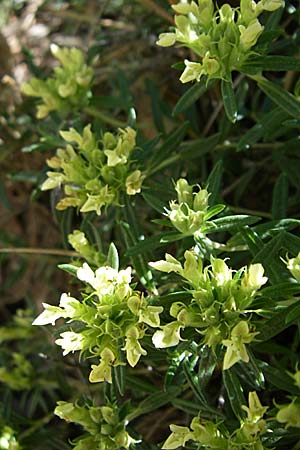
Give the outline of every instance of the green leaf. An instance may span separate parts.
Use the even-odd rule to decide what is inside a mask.
[[[166,392],[156,392],[150,395],[145,399],[136,407],[134,411],[127,416],[127,419],[130,421],[139,416],[150,412],[156,410],[161,407],[168,403],[172,402],[182,391],[182,387],[172,387]]]
[[[201,157],[213,150],[219,142],[220,138],[220,132],[207,138],[202,138],[191,141],[183,142],[180,146],[180,160],[190,160]]]
[[[177,399],[172,400],[172,404],[174,407],[179,409],[193,416],[197,416],[198,415],[200,410],[201,410],[201,417],[206,417],[210,419],[211,415],[207,413],[206,409],[204,408],[203,412],[197,403],[179,398],[175,398]]]
[[[296,58],[287,56],[269,55],[264,55],[262,56],[257,56],[247,60],[241,67],[240,70],[245,73],[254,74],[261,71],[276,71],[274,72],[283,71],[300,71],[300,58]]]
[[[109,266],[118,271],[119,269],[119,258],[118,251],[114,243],[112,242],[111,241],[108,252],[107,261],[108,266]]]
[[[126,383],[125,378],[126,380],[126,366],[122,365],[118,365],[118,366],[113,367],[112,376],[112,381],[116,392],[119,392],[120,395],[123,396],[125,392],[125,387]]]
[[[262,219],[258,216],[242,215],[231,215],[224,217],[215,219],[211,221],[204,227],[203,232],[206,233],[211,233],[227,231],[236,229],[244,227],[246,225],[250,225]]]
[[[165,202],[162,201],[158,196],[154,195],[153,194],[153,190],[149,191],[151,192],[145,192],[143,189],[142,195],[144,199],[148,204],[149,206],[161,214],[164,214],[165,210],[164,211],[165,206]]]
[[[294,96],[290,93],[286,91],[276,84],[264,78],[258,80],[258,85],[261,90],[276,104],[291,115],[296,118],[300,118],[300,101]]]
[[[207,82],[207,78],[203,78],[200,80],[201,81],[196,83],[185,92],[178,101],[175,106],[172,112],[172,115],[175,116],[180,113],[183,112],[196,102],[208,89],[211,85],[212,83]]]
[[[217,204],[208,209],[208,210],[204,216],[204,221],[206,221],[213,217],[213,216],[217,215],[221,212],[226,208],[226,205],[221,204]]]
[[[223,170],[223,164],[222,160],[219,160],[214,166],[207,180],[206,190],[207,188],[207,190],[210,194],[208,201],[209,201],[209,205],[212,206],[216,203],[217,199],[220,194],[220,190],[222,178]]]
[[[251,229],[247,226],[239,232],[242,235],[243,241],[247,244],[252,255],[255,256],[257,252],[259,252],[263,245],[263,242],[256,232],[252,229]],[[230,239],[230,245],[237,245],[233,238],[231,241]]]
[[[125,253],[126,256],[130,256],[137,255],[144,252],[149,251],[153,251],[164,244],[160,240],[164,237],[165,233],[161,233],[154,236],[148,237],[146,239],[142,240],[133,246],[127,249]]]
[[[156,171],[160,169],[160,166],[169,156],[174,151],[178,149],[179,145],[183,139],[189,126],[189,122],[186,122],[175,128],[167,137],[165,141],[161,146],[157,148],[148,164],[149,165],[148,172],[152,174]]]
[[[57,267],[62,270],[63,270],[68,273],[76,277],[77,276],[77,272],[79,267],[71,264],[59,264]]]
[[[286,308],[282,307],[269,319],[265,321],[259,326],[257,326],[257,330],[259,333],[255,339],[260,342],[266,341],[277,335],[283,331],[291,325],[295,321],[299,320],[300,310],[299,301]]]
[[[237,418],[240,420],[245,417],[245,411],[242,410],[241,406],[246,405],[246,401],[243,392],[243,390],[238,377],[232,369],[223,370],[223,381],[230,403],[232,409]]]
[[[238,151],[247,149],[254,145],[258,141],[265,137],[269,137],[271,133],[271,129],[279,129],[288,116],[286,112],[278,107],[265,114],[263,118],[255,125],[246,132],[241,138],[238,143],[237,148]]]
[[[234,92],[233,85],[231,79],[230,81],[222,80],[221,83],[221,92],[224,105],[224,108],[227,116],[230,121],[230,122],[235,123],[237,119],[237,109],[236,100]]]
[[[265,376],[268,382],[269,383],[279,389],[290,393],[294,395],[300,395],[300,391],[298,387],[294,383],[293,378],[288,375],[284,369],[285,368],[279,369],[271,366],[265,362],[260,364],[260,365]]]
[[[273,193],[272,206],[272,218],[277,219],[285,218],[287,214],[288,198],[288,178],[286,174],[282,173],[278,178],[274,187]]]
[[[207,345],[203,345],[199,350],[199,355],[198,372],[199,382],[203,387],[207,384],[211,377],[213,373],[217,363],[217,359],[213,352],[211,350]]]
[[[162,133],[165,133],[165,129],[163,117],[162,107],[161,103],[162,103],[160,91],[152,80],[147,79],[146,82],[146,87],[147,93],[149,96],[151,102],[152,114],[154,123],[157,130]]]
[[[28,170],[29,171],[25,171],[11,172],[8,176],[11,180],[21,182],[26,182],[34,184],[38,183],[41,177],[41,176],[40,172],[36,171],[32,171]]]
[[[207,401],[204,394],[197,381],[197,379],[192,371],[189,366],[189,363],[186,359],[183,363],[183,369],[186,379],[199,402],[203,405],[208,406]]]

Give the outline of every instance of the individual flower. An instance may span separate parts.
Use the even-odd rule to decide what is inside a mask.
[[[141,189],[142,183],[145,177],[140,170],[136,170],[126,178],[125,186],[126,184],[126,193],[129,195],[134,195],[141,192]]]
[[[182,327],[182,323],[175,321],[177,322],[172,322],[162,327],[161,328],[160,330],[155,332],[152,338],[153,343],[156,348],[165,348],[177,345],[181,339],[180,335],[180,331]]]
[[[230,339],[226,339],[221,342],[226,348],[226,352],[224,357],[223,366],[223,370],[226,370],[233,366],[235,363],[240,361],[249,362],[249,356],[247,352],[245,344],[250,343],[254,338],[257,333],[250,332],[248,324],[246,321],[241,321],[232,329]]]
[[[292,427],[300,427],[300,404],[299,400],[295,396],[290,403],[282,405],[278,405],[279,409],[279,410],[276,415],[276,420],[281,423],[285,424],[285,428]]]
[[[300,253],[294,258],[288,259],[287,263],[287,267],[288,269],[296,280],[299,282],[300,282]]]

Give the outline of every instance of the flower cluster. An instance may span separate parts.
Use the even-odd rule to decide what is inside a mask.
[[[104,406],[91,406],[86,403],[82,406],[62,401],[59,401],[54,413],[65,421],[80,424],[86,432],[85,436],[81,436],[75,440],[75,445],[74,450],[110,450],[129,449],[130,444],[134,442],[125,429],[125,420],[120,417],[118,410],[114,405]]]
[[[0,450],[21,450],[22,447],[21,447],[16,438],[14,430],[10,427],[6,425],[4,427],[0,429]]]
[[[91,130],[91,125],[86,125],[81,136],[73,127],[68,131],[61,131],[60,134],[67,143],[75,143],[75,145],[66,144],[66,148],[57,150],[56,155],[47,161],[49,167],[54,170],[46,172],[48,177],[42,185],[42,190],[48,190],[63,185],[65,196],[56,206],[58,210],[63,210],[70,206],[79,208],[81,212],[95,211],[100,216],[102,207],[113,204],[120,205],[120,195],[124,190],[129,195],[134,195],[141,191],[141,187],[144,177],[140,170],[131,170],[129,157],[135,146],[136,133],[132,128],[120,129],[116,135],[109,132],[104,133],[102,141],[102,148],[100,149],[95,137]]]
[[[187,181],[182,178],[176,181],[175,188],[177,195],[177,200],[172,200],[169,204],[169,209],[166,208],[166,214],[175,228],[182,233],[186,235],[192,235],[196,233],[200,233],[203,225],[207,223],[208,219],[214,215],[209,208],[208,203],[209,194],[207,190],[202,188],[198,185],[189,185]],[[195,192],[195,188],[199,189]]]
[[[189,327],[196,330],[195,336],[202,335],[204,343],[213,349],[220,344],[226,348],[223,364],[224,371],[239,361],[249,362],[249,357],[245,345],[251,342],[257,333],[253,331],[247,316],[247,310],[254,300],[258,290],[268,281],[264,275],[264,270],[261,264],[255,264],[245,267],[234,273],[223,260],[211,258],[211,265],[203,268],[202,262],[194,251],[186,251],[184,265],[167,253],[166,260],[149,263],[152,267],[163,272],[175,272],[185,279],[190,286],[191,302],[176,302],[171,305],[170,316],[176,319],[161,327],[153,336],[153,342],[156,348],[163,348],[177,345],[182,338],[180,332]]]
[[[208,79],[230,79],[230,73],[234,70],[239,70],[241,66],[249,57],[253,53],[252,49],[255,45],[264,28],[258,20],[258,16],[264,11],[273,11],[284,5],[283,0],[262,0],[257,3],[252,0],[241,0],[240,8],[233,9],[229,4],[224,4],[216,12],[213,0],[198,0],[198,4],[194,1],[190,2],[183,1],[171,7],[179,14],[175,16],[175,32],[160,34],[157,44],[161,46],[167,47],[177,43],[192,50],[201,61],[193,61],[185,60],[185,69],[180,79],[183,84],[194,80],[199,81],[202,76],[207,76]]]
[[[186,427],[174,425],[170,426],[172,433],[166,441],[162,448],[166,450],[175,449],[184,446],[187,441],[196,441],[202,448],[218,450],[232,450],[236,449],[261,450],[265,449],[261,441],[261,437],[266,431],[266,423],[263,417],[268,408],[262,406],[256,392],[250,392],[248,399],[249,406],[242,405],[242,408],[246,411],[247,415],[241,422],[240,428],[231,433],[225,429],[223,424],[217,425],[210,421],[204,420],[198,417],[193,418],[190,427]]]
[[[131,267],[118,271],[108,266],[100,267],[94,272],[86,262],[77,271],[77,278],[87,284],[82,302],[65,293],[61,295],[59,307],[43,303],[44,311],[37,317],[33,323],[35,325],[55,324],[56,320],[60,318],[68,319],[68,323],[77,323],[76,332],[70,327],[70,331],[66,331],[60,334],[60,338],[55,343],[62,347],[64,355],[76,351],[85,352],[99,360],[99,364],[91,365],[90,382],[112,381],[111,367],[123,364],[123,352],[125,352],[128,363],[133,367],[137,364],[141,356],[146,354],[146,350],[141,346],[140,342],[149,327],[158,327],[160,323],[159,314],[163,311],[162,307],[149,305],[141,293],[134,291],[130,285],[131,279]]]
[[[42,102],[37,109],[37,118],[41,119],[47,116],[50,112],[55,111],[65,114],[69,113],[85,105],[88,101],[90,94],[90,89],[93,76],[93,69],[84,63],[84,55],[79,49],[73,48],[61,48],[52,43],[51,48],[52,55],[59,60],[61,66],[55,68],[53,76],[43,80],[36,78],[32,78],[29,83],[22,84],[22,90],[26,95],[41,98]]]

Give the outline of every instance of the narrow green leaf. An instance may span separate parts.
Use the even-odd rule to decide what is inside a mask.
[[[202,138],[191,141],[183,142],[180,146],[180,160],[190,160],[201,157],[213,150],[219,142],[220,138],[220,132],[207,138]]]
[[[285,218],[287,214],[288,194],[288,178],[286,174],[282,173],[278,178],[274,187],[273,193],[272,206],[272,217],[275,219],[280,219]]]
[[[187,109],[199,99],[207,90],[210,87],[211,83],[208,83],[206,78],[202,78],[200,81],[196,83],[185,92],[178,101],[175,106],[172,112],[172,115],[175,116],[180,113],[185,111]]]
[[[189,365],[187,360],[186,359],[183,363],[183,370],[186,378],[192,390],[200,403],[201,404],[207,406],[207,401],[204,394],[199,385],[199,381],[198,383],[195,376],[193,372],[190,370]]]
[[[257,221],[261,220],[259,216],[241,215],[231,215],[224,217],[215,219],[207,224],[203,231],[203,232],[207,233],[216,232],[220,232],[232,230],[244,227],[246,225],[250,225],[257,222]]]
[[[137,406],[134,411],[127,416],[127,420],[132,420],[137,417],[155,410],[174,400],[182,391],[182,387],[171,387],[168,392],[157,392],[150,395]]]
[[[153,251],[164,244],[160,241],[164,236],[165,233],[161,233],[154,236],[149,237],[139,242],[132,247],[127,249],[125,253],[126,256],[130,256],[137,255],[144,252],[149,251]]]
[[[260,293],[264,296],[272,298],[274,300],[283,299],[287,299],[292,296],[299,294],[300,294],[300,284],[296,282],[288,281],[286,282],[280,283],[273,286],[268,286],[260,290]]]
[[[300,101],[294,96],[290,93],[286,91],[276,84],[264,78],[258,80],[258,85],[261,90],[276,104],[291,115],[296,118],[300,118]]]
[[[300,312],[299,302],[297,302],[285,308],[280,308],[272,317],[264,322],[264,323],[257,327],[257,331],[260,331],[256,338],[260,342],[266,341],[277,335],[283,331],[290,326],[293,321],[298,319]]]
[[[199,403],[202,407],[213,414],[217,415],[218,416],[220,415],[218,410],[212,407],[208,404],[207,400],[199,382],[199,378],[189,366],[189,361],[185,360],[182,365],[184,374],[185,374],[186,379],[189,384]]]
[[[20,182],[26,182],[30,183],[35,184],[39,181],[41,176],[40,172],[36,171],[32,171],[28,170],[29,171],[24,171],[12,172],[8,174],[9,179]]]
[[[186,122],[175,128],[167,137],[165,141],[161,146],[157,148],[148,164],[149,164],[149,173],[153,173],[156,167],[158,167],[172,152],[176,150],[184,137],[189,126],[189,122]]]
[[[177,408],[193,416],[197,416],[199,413],[199,409],[200,411],[199,405],[194,402],[182,399],[177,398],[172,401],[172,405],[176,408]],[[202,418],[202,413],[201,416]]]
[[[300,391],[298,387],[294,383],[293,378],[288,375],[284,369],[281,370],[271,366],[264,362],[261,365],[262,370],[268,382],[279,389],[283,390],[290,393],[294,395],[300,395]]]
[[[221,83],[221,90],[224,107],[226,114],[228,118],[232,123],[236,122],[237,118],[237,109],[236,100],[234,92],[233,85],[231,79],[230,81],[222,80]]]
[[[123,396],[125,392],[125,388],[126,380],[125,382],[126,376],[126,366],[122,365],[118,365],[118,366],[113,367],[112,376],[112,381],[115,388],[115,391],[119,392],[120,395]]]
[[[296,58],[287,56],[269,55],[264,55],[262,56],[257,56],[247,60],[241,67],[240,70],[247,73],[254,74],[261,71],[276,71],[274,72],[283,71],[300,71],[300,58]]]
[[[162,200],[155,195],[153,195],[153,191],[151,189],[151,193],[147,191],[147,192],[142,191],[142,195],[144,199],[148,204],[150,207],[157,211],[161,214],[162,214],[166,211],[164,209],[166,205]]]
[[[288,116],[287,113],[277,106],[276,108],[266,114],[265,114],[263,118],[243,135],[238,143],[237,148],[238,151],[242,150],[246,150],[265,137],[269,137],[273,129],[278,129]]]
[[[59,269],[63,270],[68,273],[74,276],[77,276],[77,271],[79,267],[71,264],[59,264],[58,267]]]
[[[217,363],[217,359],[213,352],[211,350],[206,344],[199,349],[199,354],[198,373],[199,381],[204,388],[206,384],[207,384],[211,377],[213,373]]]
[[[246,405],[246,401],[244,396],[242,387],[240,383],[239,379],[232,369],[228,369],[223,371],[223,380],[226,391],[233,411],[237,418],[240,420],[245,416],[245,411],[242,410],[241,406]]]
[[[181,233],[179,233],[175,231],[169,231],[171,232],[166,232],[162,238],[160,240],[161,243],[167,243],[176,241],[185,238],[185,236]]]
[[[242,235],[243,241],[247,244],[252,255],[255,256],[257,252],[259,252],[263,245],[263,242],[256,232],[252,229],[251,229],[247,226],[239,232]],[[230,244],[233,245],[233,244],[230,240]],[[234,245],[237,245],[236,241]]]
[[[118,271],[119,269],[119,258],[118,251],[114,243],[112,241],[110,244],[107,259],[107,265]]]
[[[212,206],[207,212],[204,217],[204,221],[206,221],[213,217],[213,216],[217,215],[221,212],[226,208],[226,205],[221,204],[217,204],[217,205]]]
[[[220,194],[220,190],[222,178],[223,170],[223,164],[222,160],[219,160],[214,166],[207,180],[207,183],[206,188],[210,194],[209,199],[209,205],[211,206],[215,205],[217,199]]]

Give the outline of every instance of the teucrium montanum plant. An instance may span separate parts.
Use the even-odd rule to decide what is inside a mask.
[[[82,406],[78,404],[73,404],[68,402],[60,401],[55,410],[55,414],[65,421],[80,424],[86,432],[86,434],[76,439],[74,450],[110,450],[129,449],[130,444],[134,442],[125,429],[125,420],[120,416],[117,405],[94,406],[86,403]]]
[[[54,57],[60,61],[61,65],[55,68],[53,76],[43,80],[36,78],[32,78],[29,83],[23,84],[22,89],[26,95],[41,98],[42,102],[37,109],[37,118],[42,119],[46,117],[51,111],[58,111],[63,114],[70,113],[88,103],[91,94],[90,89],[94,73],[92,68],[86,65],[84,61],[84,55],[78,48],[60,48],[55,44],[51,44],[51,51]]]
[[[47,161],[48,165],[52,170],[47,172],[47,178],[42,186],[42,190],[47,190],[62,186],[64,189],[65,197],[57,203],[56,208],[62,210],[71,207],[77,207],[82,212],[95,211],[100,216],[102,208],[111,205],[122,205],[122,193],[132,196],[141,191],[141,187],[144,177],[140,170],[132,168],[130,156],[136,145],[136,132],[131,128],[121,129],[115,134],[108,132],[104,133],[100,147],[94,134],[91,130],[91,125],[86,125],[81,136],[73,127],[68,131],[60,131],[62,138],[68,143],[65,148],[58,148],[56,155]]]
[[[257,263],[243,268],[236,272],[229,268],[223,259],[211,258],[211,266],[204,267],[200,258],[192,251],[185,251],[185,261],[183,265],[168,253],[165,260],[149,263],[153,268],[167,273],[174,272],[181,276],[187,284],[192,298],[187,302],[174,302],[170,308],[170,316],[175,319],[163,326],[153,336],[153,342],[156,347],[161,348],[169,347],[178,345],[180,341],[185,338],[181,335],[185,329],[192,328],[194,332],[194,338],[206,344],[214,350],[220,345],[226,348],[223,363],[223,370],[228,369],[239,361],[249,362],[249,358],[246,346],[254,339],[257,334],[251,322],[251,305],[258,294],[259,289],[266,283],[267,279],[264,275],[264,270],[261,264]]]
[[[185,60],[185,69],[180,78],[181,82],[200,81],[201,77],[206,76],[208,80],[213,79],[221,79],[230,80],[232,71],[240,69],[242,65],[253,53],[252,49],[255,45],[264,28],[258,19],[259,15],[264,11],[274,11],[283,6],[284,2],[280,0],[262,0],[257,3],[252,0],[242,0],[239,8],[232,8],[229,4],[225,4],[216,10],[212,0],[200,0],[189,2],[181,2],[171,7],[178,13],[175,17],[175,32],[164,33],[160,35],[157,44],[164,47],[172,46],[176,43],[192,50],[199,59],[195,61]]]
[[[297,356],[288,356],[290,372],[282,369],[282,360],[273,368],[273,354],[264,361],[264,339],[271,346],[274,334],[273,316],[282,328],[298,323],[299,295],[296,284],[300,281],[299,255],[288,260],[286,265],[294,279],[290,277],[272,248],[282,251],[281,241],[271,241],[291,224],[286,221],[284,207],[272,213],[272,225],[266,221],[254,229],[250,215],[226,216],[209,221],[226,208],[213,202],[220,194],[218,174],[214,169],[206,182],[207,189],[188,183],[190,161],[184,159],[190,150],[169,157],[166,143],[176,142],[176,132],[161,137],[161,161],[156,165],[155,156],[150,160],[157,177],[149,181],[148,201],[161,210],[166,203],[156,205],[157,197],[150,189],[158,180],[158,192],[165,190],[161,178],[179,176],[175,186],[177,197],[164,210],[168,220],[160,221],[159,236],[155,235],[156,228],[150,222],[153,212],[147,209],[147,194],[138,201],[132,197],[140,192],[147,169],[147,156],[157,147],[147,147],[139,162],[135,162],[136,132],[130,127],[97,134],[97,122],[91,126],[67,115],[73,111],[89,113],[85,107],[89,101],[93,70],[85,64],[82,52],[76,49],[61,49],[55,46],[51,49],[61,64],[46,81],[34,79],[22,88],[26,94],[41,98],[37,117],[42,118],[53,112],[68,122],[69,129],[59,133],[66,144],[48,161],[49,169],[42,190],[63,189],[64,196],[56,206],[60,211],[74,206],[78,212],[98,214],[85,214],[79,229],[68,235],[69,243],[86,262],[82,263],[78,259],[70,266],[83,286],[80,299],[67,291],[61,295],[58,307],[44,303],[44,311],[34,320],[35,325],[63,323],[64,329],[56,340],[65,355],[79,351],[82,360],[90,362],[89,381],[100,385],[87,384],[88,400],[85,392],[79,401],[59,401],[55,413],[62,419],[82,426],[86,433],[73,443],[76,450],[113,450],[135,448],[135,443],[126,430],[127,421],[170,403],[175,412],[181,408],[190,416],[180,425],[170,425],[171,433],[163,445],[163,449],[194,448],[262,450],[275,447],[291,428],[300,427],[299,376]],[[230,105],[235,96],[230,74],[239,70],[260,83],[262,70],[255,57],[265,56],[256,45],[264,31],[262,13],[275,11],[283,6],[283,0],[242,0],[238,8],[225,4],[220,7],[210,0],[184,1],[172,6],[177,14],[173,31],[161,34],[158,44],[162,46],[177,44],[192,51],[180,78],[182,82],[220,80],[224,104],[223,86],[231,87]],[[126,261],[131,257],[137,283],[142,282],[151,254],[160,251],[160,245],[169,245],[165,258],[149,265],[162,273],[157,276],[155,295],[148,296],[147,287],[132,284],[131,266],[122,271],[110,264],[85,233],[86,229],[95,231],[97,245],[107,231],[120,242]],[[31,367],[19,351],[13,353],[11,369],[0,370],[0,378],[13,389],[26,390],[31,388]],[[268,408],[259,402],[272,404],[273,397],[265,395],[264,389],[276,389],[289,379],[286,398],[274,403],[276,409],[267,424],[264,416]],[[12,427],[5,435],[4,448],[19,449]],[[224,243],[211,241],[204,235],[219,231],[218,226],[222,229]],[[117,219],[105,216],[108,206],[119,207]],[[230,131],[230,148],[235,146],[238,137],[233,126]],[[219,164],[227,150],[220,139],[214,149],[221,150]],[[222,140],[229,136],[223,123],[218,129]],[[299,116],[295,103],[287,96],[294,115],[297,121]],[[164,225],[171,225],[177,230],[165,234]],[[119,379],[129,381],[125,390],[120,389]],[[224,109],[233,123],[237,116],[237,109],[230,114]],[[172,372],[168,366],[171,360],[179,363]],[[250,106],[245,104],[238,107],[246,115]],[[205,163],[208,168],[214,158],[211,154]],[[126,240],[117,235],[122,226]],[[132,392],[134,383],[143,387]],[[264,146],[270,144],[263,134]],[[179,164],[173,174],[174,160]],[[162,166],[167,167],[167,172],[159,172]],[[53,113],[47,120],[57,119]],[[299,226],[295,218],[291,225]],[[265,257],[265,245],[269,246]]]
[[[61,296],[59,306],[54,306],[44,303],[44,311],[34,320],[34,325],[54,324],[60,318],[68,319],[70,330],[62,333],[55,343],[62,347],[64,356],[73,351],[79,351],[88,357],[93,356],[98,360],[98,364],[92,364],[89,379],[92,382],[112,381],[111,367],[125,363],[123,356],[124,352],[129,364],[133,367],[137,364],[141,356],[147,353],[139,341],[151,327],[158,327],[160,323],[159,316],[163,309],[161,306],[150,306],[142,294],[131,287],[131,267],[119,271],[108,266],[99,267],[96,271],[92,270],[88,264],[84,263],[77,271],[77,278],[86,284],[81,301],[65,293]],[[79,331],[72,331],[72,322],[80,323],[81,327]]]
[[[241,422],[240,427],[233,432],[227,431],[225,427],[199,417],[194,417],[189,427],[170,425],[172,433],[163,445],[162,449],[167,450],[175,449],[184,446],[186,442],[193,441],[200,445],[200,448],[219,450],[233,450],[235,449],[262,450],[266,449],[261,440],[261,436],[267,431],[266,422],[263,417],[268,408],[262,406],[256,392],[249,392],[248,406],[242,405],[243,410],[248,414]]]

